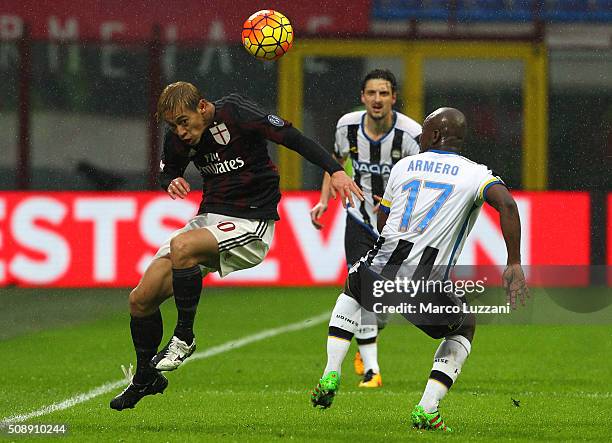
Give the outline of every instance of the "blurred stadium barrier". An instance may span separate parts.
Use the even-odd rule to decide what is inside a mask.
[[[607,25],[612,11],[611,0],[577,1],[425,1],[359,0],[349,4],[261,2],[236,1],[230,14],[222,0],[212,0],[207,8],[188,0],[178,12],[137,2],[128,10],[106,1],[36,3],[32,1],[6,0],[0,9],[0,124],[6,136],[0,141],[0,189],[100,189],[99,170],[115,172],[123,190],[153,189],[161,134],[152,114],[158,89],[164,84],[181,79],[193,81],[212,99],[239,90],[271,110],[276,108],[290,115],[306,132],[331,148],[335,121],[344,113],[359,106],[359,81],[369,69],[381,66],[393,69],[400,79],[399,108],[418,119],[437,107],[450,104],[465,111],[471,124],[468,156],[501,172],[512,187],[524,189],[609,190],[612,77],[611,30]],[[278,63],[265,64],[250,58],[238,43],[241,21],[258,7],[279,7],[291,18],[296,30],[296,47]],[[283,149],[271,152],[283,171],[282,184],[285,189],[315,189],[320,182],[320,172]],[[567,15],[568,25],[545,19],[545,14]],[[483,27],[467,19],[470,13],[483,19]],[[522,19],[528,27],[511,28]],[[395,41],[380,37],[394,35]]]

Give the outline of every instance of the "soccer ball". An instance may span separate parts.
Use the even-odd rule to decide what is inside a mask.
[[[283,55],[291,48],[293,39],[293,30],[289,21],[284,15],[277,11],[271,10],[261,10],[250,16],[243,24],[242,37],[242,42],[246,50],[255,57],[261,60],[275,60],[279,58]]]

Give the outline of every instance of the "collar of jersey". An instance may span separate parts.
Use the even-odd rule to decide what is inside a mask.
[[[365,132],[364,128],[365,118],[367,112],[364,112],[364,113],[361,120],[360,128],[362,133],[367,140],[371,143],[379,144],[383,142],[386,137],[395,129],[395,125],[397,120],[397,115],[395,111],[391,111],[393,112],[393,121],[392,125],[389,130],[383,137],[376,141],[372,140]]]
[[[426,152],[432,152],[440,154],[444,154],[459,155],[458,153],[449,151],[439,150],[430,149]]]

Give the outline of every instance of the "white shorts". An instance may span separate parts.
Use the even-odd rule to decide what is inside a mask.
[[[208,273],[217,271],[222,278],[232,272],[253,267],[260,263],[265,257],[270,248],[274,231],[274,220],[262,220],[246,219],[212,213],[205,213],[194,217],[182,228],[174,232],[160,248],[153,259],[161,258],[170,254],[170,240],[181,233],[200,228],[205,228],[209,230],[218,242],[220,262],[220,269],[216,269],[200,266],[204,276]]]

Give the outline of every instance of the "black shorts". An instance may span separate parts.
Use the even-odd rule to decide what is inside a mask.
[[[377,313],[384,306],[400,307],[409,305],[413,305],[416,309],[412,311],[398,312],[411,323],[433,338],[438,339],[455,333],[467,316],[460,308],[465,301],[451,293],[445,292],[430,292],[411,295],[393,291],[375,295],[374,287],[382,288],[376,283],[384,283],[387,279],[371,270],[365,262],[361,262],[357,268],[350,271],[345,283],[344,293],[353,298],[366,310]],[[427,304],[437,308],[442,308],[439,313],[433,313],[422,310],[422,304]],[[377,311],[375,306],[377,303],[379,307]],[[453,308],[459,310],[454,312]]]
[[[367,254],[373,247],[377,239],[376,234],[368,229],[368,227],[347,213],[345,233],[345,247],[346,261],[349,268],[354,264],[359,261],[359,259]]]

